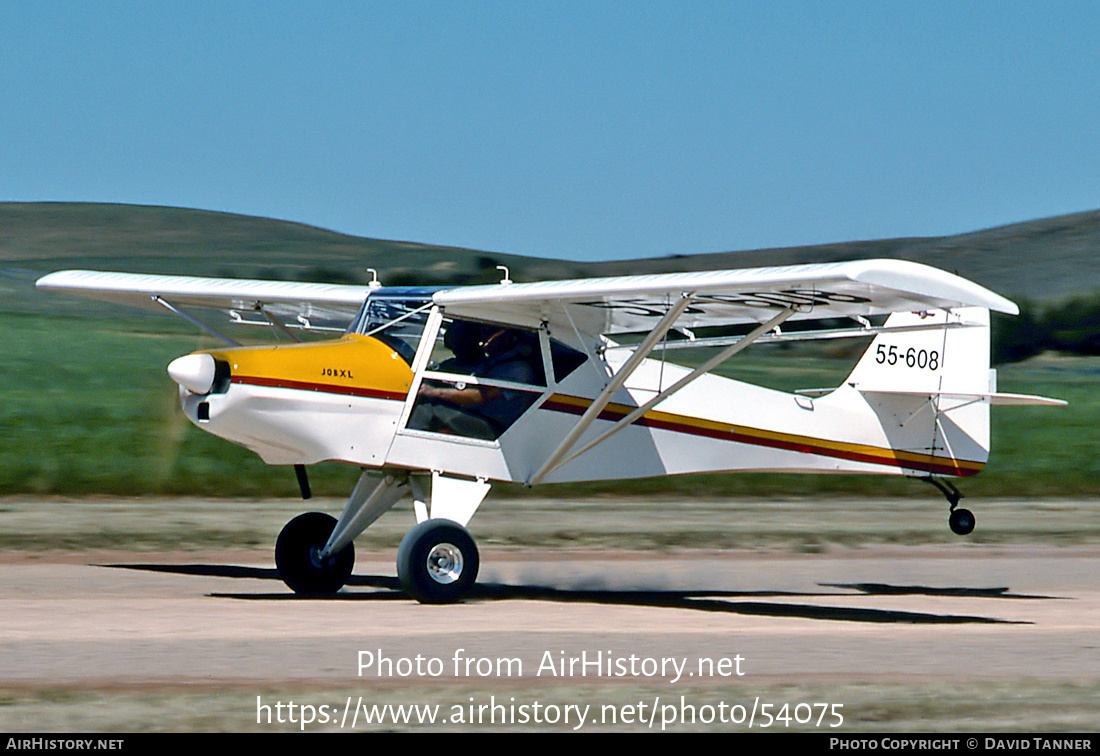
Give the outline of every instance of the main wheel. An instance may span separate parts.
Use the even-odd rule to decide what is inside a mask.
[[[959,535],[967,535],[973,531],[976,523],[975,517],[971,511],[966,509],[954,509],[949,516],[949,525],[953,532]]]
[[[479,565],[479,554],[473,538],[463,526],[449,520],[431,519],[423,522],[411,529],[402,540],[397,554],[397,571],[402,586],[407,593],[421,603],[448,603],[461,599],[475,583]]]
[[[296,593],[306,595],[320,595],[335,593],[345,584],[351,573],[355,559],[353,546],[349,544],[338,553],[322,560],[318,555],[336,526],[336,519],[319,511],[299,515],[284,526],[276,542],[275,555],[278,576]]]

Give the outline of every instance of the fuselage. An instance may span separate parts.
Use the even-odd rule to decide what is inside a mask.
[[[350,334],[336,340],[288,345],[222,349],[205,352],[218,363],[224,379],[207,394],[180,388],[186,416],[202,429],[255,451],[269,464],[309,464],[332,459],[362,466],[438,471],[493,480],[526,482],[566,435],[620,365],[623,349],[591,354],[559,382],[553,364],[545,364],[541,384],[524,387],[530,407],[496,438],[488,439],[410,427],[409,419],[426,382],[447,380],[460,387],[479,378],[443,374],[428,360],[434,333],[411,358],[372,335]],[[982,469],[988,450],[979,440],[945,439],[942,425],[919,421],[923,398],[894,398],[887,409],[847,384],[819,399],[786,393],[706,374],[603,442],[562,466],[545,479],[549,482],[630,478],[713,471],[847,472],[918,475],[971,475]],[[585,440],[595,436],[689,371],[685,368],[649,358],[602,411]],[[912,413],[918,420],[899,424],[893,418]]]

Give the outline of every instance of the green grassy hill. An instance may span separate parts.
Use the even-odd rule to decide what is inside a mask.
[[[1100,210],[1025,222],[956,236],[854,242],[789,248],[593,263],[538,258],[427,244],[355,237],[292,222],[191,209],[83,203],[0,203],[0,269],[6,281],[23,281],[46,271],[73,267],[196,275],[360,282],[368,280],[367,268],[377,268],[385,284],[466,283],[497,280],[496,264],[510,265],[512,276],[517,281],[664,271],[714,269],[880,257],[914,260],[956,272],[1008,296],[1048,299],[1092,292],[1100,287]]]
[[[488,265],[482,252],[442,246],[360,238],[292,222],[191,209],[99,204],[55,203],[0,203],[0,266],[38,271],[75,267],[193,275],[278,278],[297,280],[317,276],[358,281],[367,281],[366,268],[373,267],[392,276],[415,272],[430,278],[463,278]],[[505,265],[518,258],[508,255],[492,255]]]

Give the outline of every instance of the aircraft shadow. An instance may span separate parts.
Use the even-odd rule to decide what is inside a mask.
[[[933,624],[1033,624],[1028,622],[973,615],[940,614],[871,608],[762,601],[766,598],[852,597],[852,589],[868,596],[919,595],[1027,600],[1049,599],[1053,597],[1011,593],[1007,587],[986,588],[902,586],[878,583],[820,584],[823,588],[836,588],[842,590],[813,592],[644,589],[640,590],[565,588],[497,583],[478,583],[467,596],[466,602],[524,600],[680,609],[717,613],[871,623]],[[407,600],[396,577],[373,575],[352,575],[347,586],[377,589],[363,592],[344,591],[331,595],[312,597],[285,592],[243,593],[222,592],[210,593],[210,597],[257,601],[374,601]],[[212,577],[279,580],[275,569],[224,565],[194,564],[106,564],[102,567]]]
[[[1010,593],[1008,587],[981,588],[943,587],[936,588],[923,586],[900,586],[878,583],[821,583],[820,586],[841,588],[855,590],[868,595],[919,595],[994,598],[1036,600],[1049,600],[1057,598],[1050,596]]]

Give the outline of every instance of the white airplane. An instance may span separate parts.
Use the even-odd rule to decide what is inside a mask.
[[[495,480],[536,484],[723,471],[880,474],[919,477],[938,487],[950,503],[949,526],[959,535],[972,532],[975,516],[957,505],[961,494],[949,479],[978,474],[989,456],[989,405],[1065,404],[1059,400],[998,392],[990,360],[990,311],[1017,314],[1014,303],[966,279],[923,265],[894,259],[528,283],[490,285],[432,288],[336,285],[75,271],[52,272],[36,282],[40,289],[171,311],[224,340],[226,347],[181,356],[168,366],[187,418],[199,428],[253,450],[268,464],[295,466],[303,498],[310,498],[305,466],[332,459],[360,466],[363,471],[339,520],[318,512],[303,514],[284,526],[274,550],[279,575],[293,591],[304,594],[334,593],[346,583],[354,563],[353,539],[404,496],[411,496],[417,521],[398,547],[397,570],[405,591],[423,603],[459,600],[476,580],[480,557],[467,526]],[[849,337],[874,337],[853,371],[839,387],[786,393],[710,374],[712,369],[752,344]],[[191,308],[221,309],[237,322],[270,326],[291,343],[243,347],[186,311]],[[693,369],[668,360],[682,347],[713,349],[713,356]],[[327,331],[339,337],[301,342],[295,331]]]

